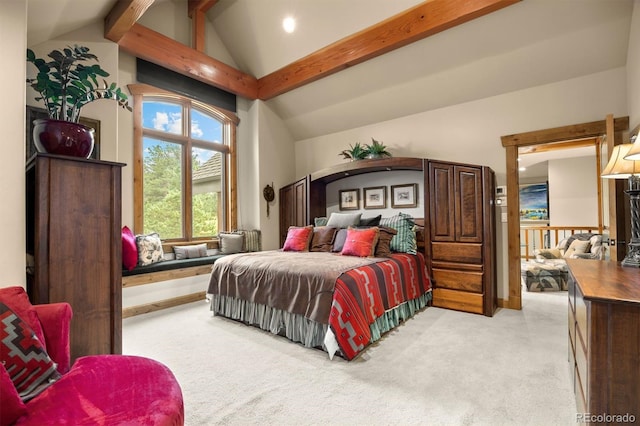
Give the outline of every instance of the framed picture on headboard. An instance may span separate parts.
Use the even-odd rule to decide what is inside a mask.
[[[339,210],[359,210],[359,189],[347,189],[345,190],[339,190]]]
[[[413,184],[391,185],[391,204],[392,208],[410,208],[417,207],[418,185],[414,183]]]
[[[46,109],[29,106],[26,106],[26,149],[25,151],[27,160],[33,156],[37,151],[33,139],[33,121],[37,119],[48,118]],[[96,159],[100,159],[100,121],[98,120],[84,117],[80,117],[79,122],[81,124],[93,128],[95,132],[94,137],[94,148],[89,158]]]

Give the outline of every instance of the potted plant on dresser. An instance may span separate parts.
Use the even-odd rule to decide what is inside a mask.
[[[33,138],[36,149],[40,152],[89,158],[94,146],[94,129],[79,124],[80,112],[84,105],[100,99],[110,99],[115,101],[122,107],[130,111],[132,110],[128,103],[128,96],[114,83],[108,83],[103,78],[110,74],[96,64],[82,64],[89,61],[98,62],[98,58],[86,47],[75,45],[60,50],[54,49],[48,55],[49,61],[37,57],[31,49],[27,49],[27,61],[33,64],[38,70],[37,77],[26,80],[29,86],[41,95],[34,100],[43,102],[49,118],[34,120]]]

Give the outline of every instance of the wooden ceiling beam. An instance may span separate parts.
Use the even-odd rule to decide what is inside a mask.
[[[258,97],[264,101],[342,70],[401,47],[521,1],[522,0],[428,0],[408,10],[323,48],[274,72],[258,79]]]
[[[124,35],[138,20],[154,2],[154,0],[118,0],[115,4],[106,17],[104,24],[104,37],[117,43]]]
[[[118,42],[119,47],[132,55],[164,67],[171,70],[251,100],[257,99],[257,79],[251,76],[176,41],[139,24],[134,24],[131,28]]]

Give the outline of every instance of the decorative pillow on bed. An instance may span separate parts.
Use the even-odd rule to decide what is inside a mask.
[[[326,226],[327,224],[328,218],[326,217],[317,217],[315,218],[314,219],[314,225],[317,227],[322,226]]]
[[[417,254],[417,244],[415,230],[415,223],[411,215],[399,213],[397,215],[387,218],[382,218],[380,222],[380,226],[386,226],[394,229],[398,232],[392,239],[390,245],[391,250],[397,252],[404,252],[412,254]]]
[[[336,252],[338,253],[342,251],[346,240],[347,234],[348,229],[344,228],[346,229],[339,229],[336,233],[331,251],[332,252]]]
[[[373,256],[378,238],[379,231],[378,226],[364,229],[348,228],[346,240],[343,248],[341,252],[342,255],[365,257]]]
[[[135,237],[132,231],[126,226],[124,226],[121,231],[122,245],[122,262],[124,267],[128,270],[132,270],[137,265],[138,261],[138,250]]]
[[[207,247],[205,243],[201,243],[203,244],[180,246],[174,246],[173,250],[175,254],[175,260],[199,258],[207,256]]]
[[[380,226],[379,229],[378,243],[377,243],[374,256],[377,257],[390,257],[392,253],[390,246],[391,239],[398,233],[395,229],[388,227],[384,226]]]
[[[222,254],[230,254],[239,253],[243,251],[244,245],[244,234],[240,232],[220,232],[218,235],[220,250]]]
[[[333,227],[323,226],[318,227],[313,227],[313,235],[310,250],[308,251],[317,252],[331,252],[332,246],[337,230],[337,229]]]
[[[55,364],[48,355],[43,345],[29,325],[24,321],[4,303],[0,303],[0,360],[10,377],[20,397],[24,402],[34,397],[60,377]]]
[[[359,224],[362,213],[337,213],[333,212],[330,216],[327,222],[326,226],[330,226],[338,228],[347,228],[350,226],[356,226]]]
[[[379,215],[374,217],[368,218],[361,218],[359,221],[358,226],[379,226],[382,215]]]
[[[287,236],[285,242],[283,246],[283,251],[293,251],[298,252],[309,251],[309,247],[311,240],[313,236],[313,225],[309,225],[304,227],[298,227],[292,226],[288,228]]]

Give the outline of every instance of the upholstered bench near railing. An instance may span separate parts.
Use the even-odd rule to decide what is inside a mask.
[[[131,270],[122,270],[122,289],[165,281],[201,275],[207,275],[211,273],[211,268],[215,261],[221,257],[226,256],[222,254],[203,257],[190,259],[170,260],[155,263],[145,266],[138,266]],[[123,308],[122,317],[125,318],[199,300],[204,300],[205,296],[205,291],[200,292],[147,304]]]

